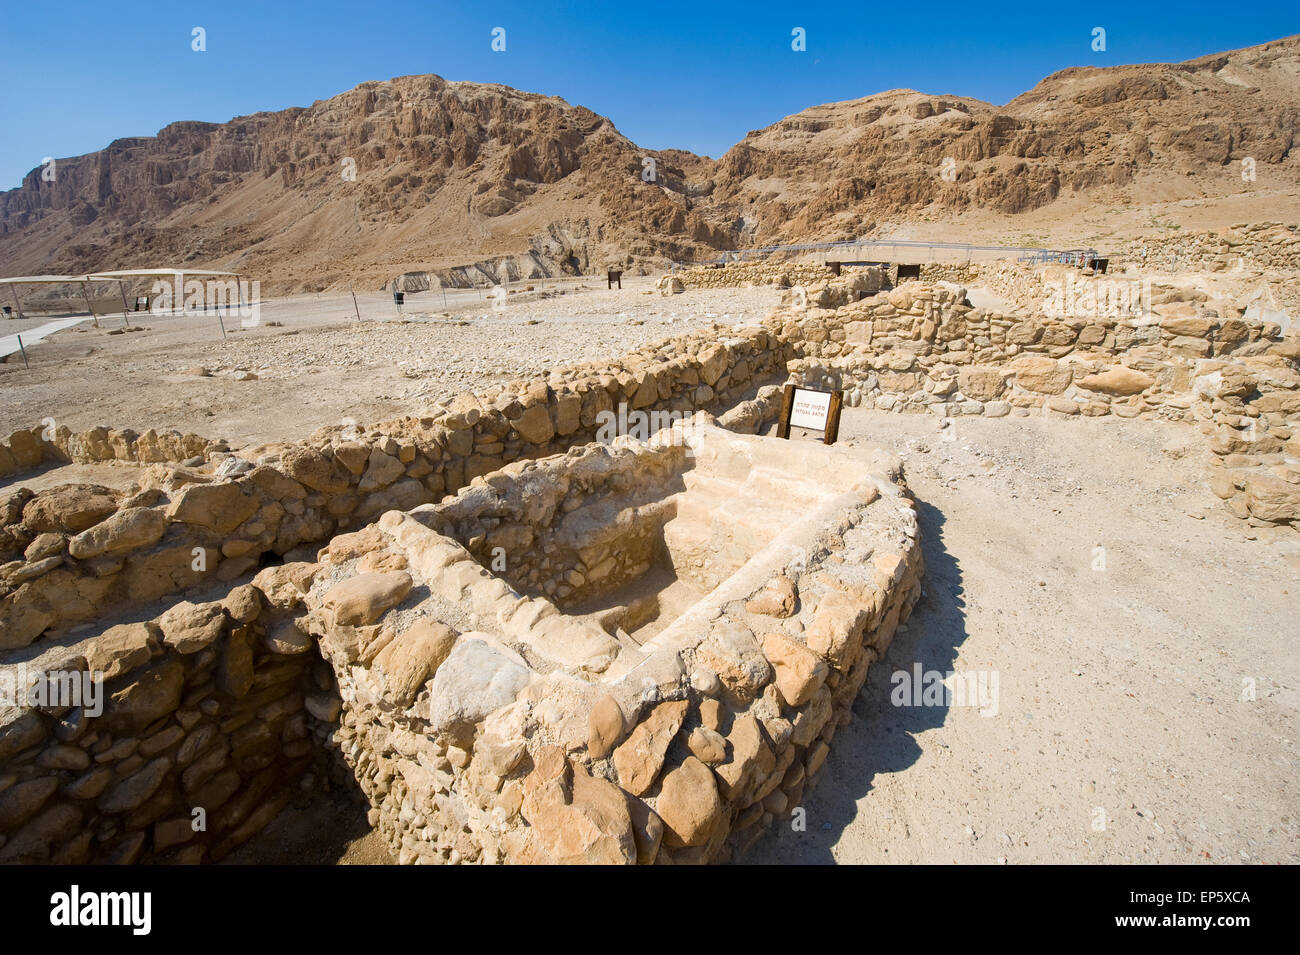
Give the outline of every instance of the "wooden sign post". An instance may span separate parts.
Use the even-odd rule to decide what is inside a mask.
[[[823,442],[828,445],[835,443],[838,437],[839,422],[843,401],[843,392],[839,390],[832,392],[801,388],[788,383],[784,390],[782,407],[778,427],[778,438],[789,439],[791,426],[823,432]]]

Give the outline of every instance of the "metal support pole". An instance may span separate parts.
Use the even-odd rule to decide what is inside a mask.
[[[88,293],[87,288],[87,282],[81,282],[81,288],[84,300],[85,300],[92,317],[95,327],[98,327],[98,318]]]
[[[129,327],[129,320],[128,315],[129,309],[124,288],[124,282],[119,278],[118,283],[123,306],[123,311],[124,327]]]
[[[350,289],[352,298],[354,305],[354,310],[359,323],[361,319],[359,312],[359,309],[354,289],[350,282]]]
[[[29,364],[21,338],[21,334],[17,334],[17,339],[24,362],[25,369],[29,369]]]
[[[219,309],[217,315],[223,336],[223,340],[228,339],[222,318]]]
[[[10,287],[12,296],[13,296],[17,310],[18,318],[23,320],[25,317],[21,307],[21,303],[16,291],[16,284],[11,284]]]

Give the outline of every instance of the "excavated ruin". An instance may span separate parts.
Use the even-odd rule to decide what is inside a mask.
[[[0,710],[0,862],[219,861],[278,815],[300,782],[332,779],[364,794],[373,824],[402,862],[699,862],[738,858],[751,841],[801,803],[868,673],[922,593],[917,521],[898,459],[885,451],[764,438],[785,380],[844,388],[847,404],[944,416],[1028,414],[1152,417],[1200,426],[1216,456],[1207,484],[1236,516],[1258,525],[1300,520],[1300,350],[1277,325],[1221,316],[1185,302],[1156,303],[1149,314],[1056,318],[976,310],[958,285],[913,283],[877,294],[880,275],[857,273],[801,290],[758,327],[721,328],[668,341],[607,365],[578,367],[481,395],[458,395],[433,416],[383,422],[360,434],[327,429],[298,445],[235,450],[191,435],[17,431],[0,448],[0,472],[105,457],[138,463],[142,480],[131,495],[86,485],[10,493],[0,513],[0,688],[14,691]],[[610,424],[641,413],[653,427],[611,439]]]

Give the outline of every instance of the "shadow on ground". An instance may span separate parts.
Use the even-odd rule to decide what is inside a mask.
[[[265,828],[223,860],[222,865],[325,865],[348,864],[396,864],[383,841],[370,825],[367,818],[367,805],[359,791],[335,786],[331,792],[302,793]]]
[[[895,671],[912,672],[914,666],[946,673],[953,668],[958,648],[967,637],[960,563],[943,548],[944,516],[935,506],[916,500],[925,563],[924,596],[918,603],[904,631],[896,634],[885,657],[874,666],[853,707],[854,720],[837,732],[819,782],[804,802],[806,831],[792,831],[790,819],[778,822],[739,862],[747,864],[834,864],[831,850],[857,813],[857,802],[870,791],[876,774],[900,772],[915,764],[922,752],[916,735],[944,724],[949,706],[892,706],[889,696],[895,687],[890,678]]]

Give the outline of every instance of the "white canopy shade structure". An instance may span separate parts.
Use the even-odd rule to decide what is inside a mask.
[[[183,277],[187,275],[222,276],[229,276],[242,277],[243,273],[229,270],[182,269],[169,268],[145,269],[118,270],[90,273],[87,277],[93,280],[160,276]]]
[[[48,275],[43,275],[0,278],[0,284],[9,286],[20,319],[25,317],[22,310],[21,302],[16,286],[34,284],[79,284],[88,308],[97,327],[98,318],[88,294],[87,284],[96,279],[87,275]]]
[[[239,306],[243,306],[241,281],[245,274],[230,270],[193,269],[175,268],[162,268],[150,269],[141,269],[116,270],[91,273],[86,277],[90,280],[117,280],[120,284],[123,280],[135,278],[170,278],[179,290],[184,288],[186,277],[203,276],[215,277],[219,276],[234,277]],[[126,309],[125,293],[123,289],[123,304]]]

